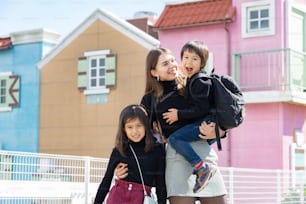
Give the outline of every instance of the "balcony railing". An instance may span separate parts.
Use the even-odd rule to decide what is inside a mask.
[[[253,91],[289,91],[306,92],[306,52],[300,52],[287,48],[281,49],[265,50],[245,52],[234,53],[232,63],[233,67],[232,74],[234,78],[244,92]]]

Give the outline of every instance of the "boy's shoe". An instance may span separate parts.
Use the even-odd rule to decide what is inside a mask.
[[[215,165],[211,165],[206,163],[206,164],[199,169],[193,171],[196,175],[196,182],[194,187],[193,190],[194,193],[197,193],[203,189],[207,184],[210,178],[213,176],[217,169]]]

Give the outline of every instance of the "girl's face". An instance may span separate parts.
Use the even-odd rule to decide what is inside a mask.
[[[178,66],[177,62],[174,56],[170,54],[164,53],[160,55],[156,66],[154,70],[153,68],[151,71],[152,76],[159,78],[160,81],[170,81],[175,80]]]
[[[182,63],[182,70],[185,75],[190,78],[192,76],[196,73],[200,71],[201,67],[201,59],[199,55],[192,51],[187,50],[183,52]]]
[[[144,123],[143,125],[139,119],[140,118],[134,118],[136,119],[131,119],[126,121],[124,128],[126,134],[129,140],[131,140],[133,142],[140,142],[145,136],[145,128]]]

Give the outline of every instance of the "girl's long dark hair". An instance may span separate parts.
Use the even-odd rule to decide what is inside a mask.
[[[131,104],[133,105],[129,105],[122,110],[119,119],[119,125],[117,133],[115,142],[115,146],[122,156],[126,157],[125,153],[128,147],[129,140],[127,136],[124,128],[126,123],[131,120],[139,118],[140,122],[145,126],[145,144],[144,151],[147,152],[153,149],[154,143],[154,139],[149,123],[149,119],[147,113],[144,108],[143,106],[136,104]]]

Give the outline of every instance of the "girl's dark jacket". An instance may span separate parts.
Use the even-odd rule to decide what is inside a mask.
[[[130,143],[132,146],[138,158],[142,172],[144,180],[145,185],[153,187],[156,187],[156,191],[158,202],[158,204],[166,204],[167,192],[166,194],[165,175],[165,150],[163,144],[157,144],[152,151],[148,152],[144,152],[144,139],[140,143]],[[141,184],[141,180],[137,164],[135,159],[129,147],[126,151],[126,157],[123,157],[115,147],[111,154],[107,168],[103,179],[98,188],[94,203],[97,204],[102,204],[110,188],[114,174],[114,170],[119,162],[123,162],[128,164],[128,176],[122,180],[133,182]]]

